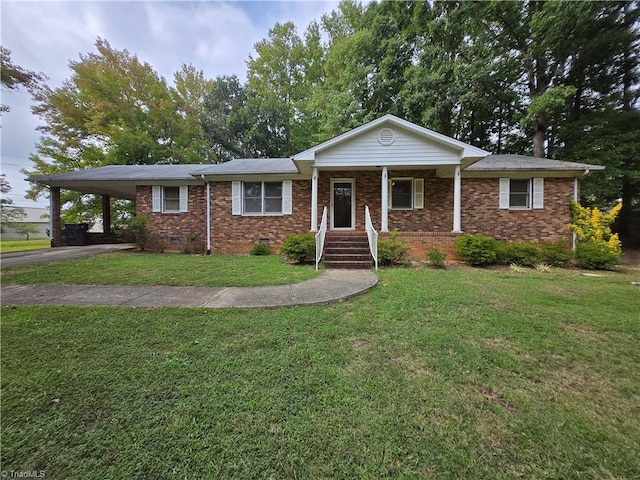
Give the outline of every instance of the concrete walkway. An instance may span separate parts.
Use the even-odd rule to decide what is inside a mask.
[[[112,306],[141,307],[167,307],[218,308],[231,307],[254,308],[269,308],[321,304],[339,301],[367,291],[377,284],[378,278],[372,270],[336,270],[326,271],[314,279],[294,284],[279,286],[244,288],[237,287],[223,288],[158,286],[108,286],[84,285],[1,285],[1,305]]]

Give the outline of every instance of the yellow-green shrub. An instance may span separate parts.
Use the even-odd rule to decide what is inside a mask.
[[[596,207],[592,208],[583,207],[571,199],[570,206],[573,218],[573,223],[569,225],[570,230],[576,234],[576,258],[579,266],[584,268],[603,269],[611,268],[619,260],[621,253],[621,245],[617,234],[611,233],[611,226],[622,207],[620,202],[607,214],[603,213]]]

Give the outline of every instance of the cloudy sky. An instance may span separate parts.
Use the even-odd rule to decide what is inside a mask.
[[[254,53],[253,44],[268,36],[268,30],[277,22],[293,21],[301,35],[312,20],[319,20],[322,14],[337,8],[337,1],[296,0],[292,1],[112,1],[44,1],[2,0],[0,5],[1,27],[1,45],[11,50],[12,62],[24,68],[43,73],[49,77],[47,84],[54,89],[70,76],[69,61],[78,59],[79,55],[95,51],[94,44],[97,36],[108,40],[113,48],[127,50],[152,66],[167,79],[184,64],[192,64],[209,78],[234,73],[244,81],[246,73],[246,59]],[[31,114],[31,98],[25,91],[11,92],[3,90],[1,103],[10,106],[11,111],[1,116],[1,166],[12,187],[11,197],[18,206],[37,206],[32,201],[22,198],[28,186],[19,170],[32,167],[28,158],[39,138],[37,117]],[[38,205],[47,206],[47,201],[41,200]]]

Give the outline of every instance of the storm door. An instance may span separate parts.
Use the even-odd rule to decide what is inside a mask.
[[[355,190],[354,186],[355,182],[353,179],[336,179],[331,182],[332,191],[331,206],[331,228],[336,229],[353,230],[355,221]]]

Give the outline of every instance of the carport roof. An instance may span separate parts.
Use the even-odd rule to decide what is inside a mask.
[[[108,195],[119,198],[134,200],[136,195],[136,185],[146,185],[156,182],[201,183],[190,174],[203,165],[114,165],[63,173],[28,177],[27,180],[53,187],[58,187],[85,193]]]
[[[234,178],[234,176],[263,175],[279,175],[294,176],[300,174],[290,158],[266,158],[264,159],[236,159],[220,164],[141,165],[113,165],[70,172],[38,176],[30,176],[27,180],[42,184],[81,192],[112,196],[116,198],[135,199],[137,185],[149,185],[159,182],[166,185],[202,184],[202,175],[208,179],[223,178]]]

